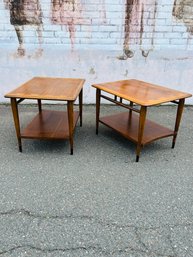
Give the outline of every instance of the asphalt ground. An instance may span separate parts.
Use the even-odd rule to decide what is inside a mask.
[[[77,124],[74,139],[74,156],[69,155],[69,141],[52,141],[22,140],[23,146],[23,152],[19,153],[10,105],[0,105],[0,249],[0,256],[5,257],[85,257],[100,257],[104,256],[121,257],[127,256],[134,257],[193,257],[193,107],[185,107],[175,149],[171,149],[172,137],[158,140],[146,146],[142,151],[139,163],[135,163],[135,145],[101,124],[99,130],[99,135],[95,136],[95,106],[84,106],[83,115],[83,128]],[[148,118],[155,120],[162,124],[173,128],[175,122],[176,106],[149,107]],[[30,105],[20,105],[21,127],[25,125],[37,113],[37,107]],[[101,106],[101,115],[123,111],[119,108],[111,106]],[[43,107],[50,109],[64,109],[62,105],[50,105]]]

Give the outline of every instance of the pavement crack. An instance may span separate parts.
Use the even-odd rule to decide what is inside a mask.
[[[32,250],[41,251],[39,252],[46,253],[60,252],[75,251],[82,250],[86,251],[93,250],[103,250],[100,248],[98,248],[94,246],[90,246],[86,247],[87,246],[82,246],[66,248],[43,248],[35,246],[29,245],[22,245],[18,246],[11,248],[7,250],[1,251],[0,254],[1,255],[9,253],[9,254],[19,249],[26,248]]]
[[[43,219],[41,220],[48,219],[61,219],[59,220],[66,219],[74,219],[87,220],[94,221],[104,226],[120,228],[132,228],[136,231],[136,235],[138,236],[137,234],[140,229],[147,230],[157,230],[162,228],[165,227],[172,229],[182,226],[182,227],[189,226],[193,226],[193,222],[182,223],[176,224],[167,224],[160,226],[150,226],[148,227],[138,226],[131,224],[119,224],[113,221],[109,220],[104,221],[100,219],[93,216],[85,215],[76,215],[70,214],[60,215],[40,214],[32,212],[28,210],[21,208],[23,209],[12,209],[7,211],[1,212],[0,211],[0,216],[24,215],[25,216],[36,219]]]
[[[132,252],[143,254],[155,254],[155,252],[148,250],[149,251],[136,249],[132,247],[128,247],[123,249],[119,249],[114,251],[108,251],[103,249],[99,246],[81,246],[65,248],[43,248],[31,245],[21,245],[19,246],[13,247],[11,248],[0,252],[0,255],[6,254],[10,254],[17,250],[22,249],[26,249],[38,251],[44,253],[48,253],[61,252],[65,253],[66,252],[72,252],[81,250],[86,251],[93,251],[96,253],[102,253],[102,254],[107,256],[111,256],[115,254],[122,254],[127,253],[127,255],[129,251]],[[166,257],[166,255],[156,253],[157,256],[162,257]],[[176,255],[170,255],[168,256],[167,254],[167,257],[176,257]]]
[[[0,250],[0,255],[7,254],[8,253],[12,253],[14,251],[22,248],[22,246],[18,246],[11,248],[7,250],[1,251]]]
[[[141,236],[139,229],[139,228],[136,227],[134,231],[135,231],[136,236],[140,244],[143,246],[144,250],[145,251],[140,251],[141,253],[152,254],[156,254],[158,256],[162,257],[166,257],[166,255],[164,254],[162,254],[154,250],[153,252],[150,248],[149,250],[149,247],[142,241]],[[174,255],[167,255],[167,257],[177,257]]]
[[[139,230],[136,226],[134,230],[135,232],[135,234],[139,242],[146,250],[146,251],[150,251],[149,250],[148,248],[142,240],[141,237]]]
[[[23,209],[11,209],[11,210],[3,212],[0,212],[0,216],[4,216],[7,215],[7,216],[11,215],[15,215],[19,214],[20,215],[24,215],[32,218],[47,219],[70,219],[68,218],[80,219],[93,220],[94,218],[94,217],[86,215],[78,215],[76,216],[71,214],[69,215],[47,215],[37,214],[27,210]]]
[[[122,249],[116,249],[112,251],[108,251],[107,249],[103,249],[100,245],[82,246],[78,246],[66,248],[44,248],[38,247],[31,245],[25,245],[25,244],[14,247],[4,251],[0,251],[0,255],[6,254],[6,253],[10,254],[14,251],[25,248],[32,250],[40,251],[44,253],[62,252],[73,251],[93,251],[97,253],[99,252],[105,255],[110,256],[113,254],[121,254],[128,253],[128,251],[142,254],[148,254],[155,255],[162,257],[178,257],[177,250],[172,242],[172,238],[171,234],[173,229],[180,227],[184,227],[193,226],[193,222],[187,222],[175,224],[164,224],[161,226],[139,226],[132,224],[118,224],[117,222],[110,220],[104,220],[97,217],[86,215],[77,215],[69,214],[59,215],[55,215],[40,213],[36,213],[23,208],[19,209],[13,209],[2,212],[0,212],[0,217],[7,216],[22,215],[32,219],[37,219],[41,222],[45,220],[56,220],[71,219],[88,222],[95,223],[107,228],[126,229],[132,229],[135,235],[138,242],[139,248],[130,246]],[[160,230],[164,228],[166,228],[168,232],[166,238],[171,249],[171,255],[165,255],[157,250],[153,250],[144,242],[142,238],[141,231],[156,230]]]

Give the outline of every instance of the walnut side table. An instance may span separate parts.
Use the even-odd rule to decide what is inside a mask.
[[[22,152],[22,146],[21,139],[25,138],[32,139],[50,139],[54,140],[63,139],[69,139],[70,145],[70,153],[73,154],[73,136],[75,127],[79,117],[80,117],[80,126],[82,126],[82,112],[83,90],[84,79],[62,78],[35,77],[30,80],[14,90],[5,95],[6,98],[10,98],[17,138],[18,139],[19,151]],[[38,107],[39,111],[35,117],[24,130],[20,131],[20,126],[18,110],[18,104],[26,99],[36,99],[38,103]],[[42,105],[41,100],[67,101],[67,112],[63,111],[56,111],[46,110],[42,109]],[[74,101],[79,97],[79,111],[74,112],[73,109]]]
[[[168,88],[155,85],[141,81],[135,80],[125,80],[119,81],[92,85],[96,90],[96,134],[98,134],[99,122],[113,129],[128,139],[132,141],[137,144],[136,151],[136,162],[138,162],[141,150],[143,146],[153,141],[166,137],[172,136],[173,138],[172,148],[174,148],[179,127],[184,106],[185,98],[191,97],[191,94],[186,93]],[[174,103],[178,105],[175,126],[174,130],[169,129],[162,126],[156,123],[146,119],[147,107],[161,104],[166,102],[170,102]],[[100,118],[100,101],[102,97],[107,100],[130,110],[126,113],[122,113]],[[114,96],[114,98],[108,96],[101,93],[101,91],[109,94]],[[133,102],[134,103],[140,106],[140,110],[133,106]],[[128,105],[123,103],[122,100],[123,99],[131,103]],[[132,112],[135,112],[139,114],[138,116]]]

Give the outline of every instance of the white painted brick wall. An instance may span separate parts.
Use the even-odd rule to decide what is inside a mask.
[[[125,14],[126,0],[80,0],[81,8],[74,26],[75,31],[70,33],[70,27],[66,24],[52,24],[51,17],[51,0],[39,0],[42,12],[42,45],[39,46],[38,36],[35,26],[24,26],[23,36],[25,52],[23,56],[18,55],[17,50],[19,45],[14,26],[10,24],[10,13],[8,9],[5,9],[5,0],[0,0],[0,49],[1,53],[0,62],[0,84],[2,81],[2,86],[0,86],[0,101],[5,101],[3,95],[15,86],[35,75],[52,76],[63,76],[84,77],[88,80],[85,95],[86,102],[94,102],[95,100],[93,93],[89,87],[89,84],[97,81],[101,82],[116,79],[122,79],[134,77],[170,86],[174,88],[178,87],[182,81],[182,88],[177,88],[183,90],[185,86],[186,91],[192,92],[192,87],[193,80],[192,75],[183,70],[181,60],[186,57],[190,66],[186,66],[187,70],[192,70],[193,35],[188,30],[188,26],[186,22],[186,16],[181,19],[177,19],[172,15],[174,0],[157,0],[156,15],[153,11],[156,7],[151,4],[152,0],[140,0],[144,10],[143,16],[143,20],[135,19],[131,22],[134,24],[130,35],[130,48],[134,53],[134,57],[130,59],[123,57],[125,34]],[[160,58],[166,60],[176,60],[175,71],[172,72],[176,74],[172,82],[170,77],[165,76],[164,81],[165,62],[161,68]],[[148,57],[144,58],[141,54],[142,50],[151,50]],[[14,70],[15,84],[9,76]],[[37,47],[44,49],[41,55],[37,53]],[[143,34],[139,29],[141,21],[143,24]],[[52,65],[52,61],[58,67],[53,69]],[[162,69],[163,73],[161,77],[158,76]],[[142,15],[140,10],[136,16]],[[155,71],[151,74],[152,66]],[[17,69],[10,64],[17,65]],[[145,74],[144,71],[145,65],[147,65]],[[90,70],[95,71],[90,73]],[[108,67],[104,66],[105,63]]]
[[[96,42],[96,48],[101,43],[101,49],[103,43],[111,45],[119,42],[117,49],[123,48],[120,42],[124,40],[124,28],[125,6],[125,2],[116,0],[106,1],[102,4],[102,0],[98,1],[85,0],[80,3],[82,3],[82,16],[84,21],[82,25],[75,25],[76,33],[75,31],[76,43],[81,44],[91,44],[93,48]],[[147,18],[144,25],[145,27],[145,32],[152,31],[152,26],[155,22],[155,31],[154,35],[156,39],[154,48],[167,48],[168,44],[177,43],[174,45],[183,45],[185,50],[187,47],[184,38],[188,38],[188,33],[186,34],[187,29],[183,22],[178,21],[172,16],[173,0],[159,0],[157,6],[156,21],[154,21],[152,11],[152,6],[147,2],[145,9],[144,18]],[[43,44],[62,44],[64,38],[69,36],[67,32],[64,29],[62,25],[52,25],[50,18],[51,11],[50,8],[50,1],[46,0],[39,0],[42,8],[43,20]],[[14,28],[9,21],[9,10],[5,10],[5,6],[3,0],[1,0],[0,5],[0,43],[8,45],[8,40],[10,40],[10,44],[14,44],[17,39]],[[24,29],[29,31],[25,33],[25,43],[37,43],[37,40],[34,34],[34,28],[33,27]],[[193,45],[193,41],[191,39],[188,46]],[[150,34],[146,33],[147,38]],[[14,36],[16,40],[12,40]],[[160,37],[160,44],[158,42]],[[163,35],[164,33],[164,40],[163,41]]]

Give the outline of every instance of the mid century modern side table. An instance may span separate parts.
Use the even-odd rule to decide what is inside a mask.
[[[190,94],[167,88],[136,80],[125,80],[93,85],[96,89],[96,134],[98,134],[99,122],[113,129],[128,139],[137,144],[136,151],[136,162],[138,162],[141,150],[143,146],[155,140],[171,136],[173,137],[172,149],[174,148],[179,127],[184,106],[185,98],[192,96]],[[169,129],[157,124],[154,122],[146,119],[147,107],[161,104],[167,102],[171,102],[178,105],[175,126],[174,130]],[[100,99],[103,98],[125,108],[129,109],[129,111],[100,118]],[[107,96],[107,94],[102,94],[102,91],[114,96],[114,98]],[[129,101],[129,105],[122,102],[123,99]],[[133,105],[134,103],[140,106],[139,110]],[[139,113],[138,117],[135,113]]]
[[[35,77],[30,80],[14,90],[4,96],[10,98],[13,115],[15,126],[19,147],[19,151],[22,152],[22,145],[21,140],[22,138],[35,139],[69,139],[70,145],[70,153],[73,154],[73,136],[75,127],[79,117],[80,117],[80,124],[82,127],[82,103],[83,89],[84,79],[62,78]],[[20,130],[20,126],[18,110],[18,104],[26,99],[36,99],[38,104],[39,112],[23,131]],[[45,110],[42,107],[42,100],[67,101],[67,112],[63,111],[59,111]],[[79,97],[79,111],[74,112],[73,110],[74,102]]]

